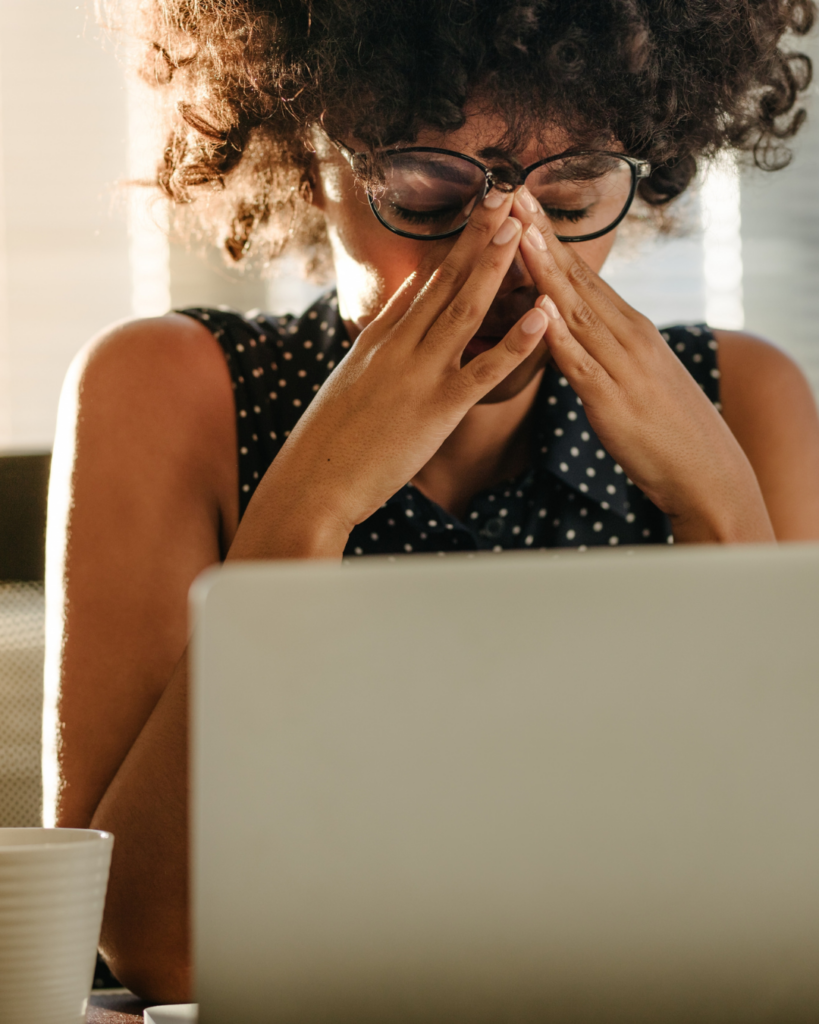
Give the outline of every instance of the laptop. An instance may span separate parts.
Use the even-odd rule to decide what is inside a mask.
[[[193,782],[195,984],[202,1024],[580,1024],[814,1022],[819,1019],[819,545],[795,545],[364,559],[351,564],[248,562],[209,571],[192,591]]]

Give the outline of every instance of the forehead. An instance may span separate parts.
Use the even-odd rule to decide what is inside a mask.
[[[569,149],[575,142],[569,132],[555,125],[545,124],[535,128],[527,138],[510,141],[508,125],[498,114],[476,111],[467,111],[466,121],[459,129],[446,132],[426,127],[420,131],[414,144],[452,150],[485,160],[509,157],[524,167],[544,158]]]

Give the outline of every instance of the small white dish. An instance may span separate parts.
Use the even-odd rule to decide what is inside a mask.
[[[151,1007],[144,1010],[144,1020],[145,1024],[185,1024],[197,1024],[198,1018],[198,1004],[174,1004]]]

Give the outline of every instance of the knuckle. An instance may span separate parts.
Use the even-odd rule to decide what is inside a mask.
[[[446,288],[455,286],[460,282],[461,274],[460,268],[454,263],[449,261],[445,261],[438,267],[433,276],[431,283],[432,285]]]
[[[456,327],[464,327],[473,324],[479,315],[473,303],[466,297],[460,295],[455,297],[447,308],[446,314],[446,318],[451,326]]]
[[[566,273],[567,278],[573,287],[588,287],[591,283],[591,279],[587,270],[583,265],[574,259],[567,268]]]
[[[597,327],[598,323],[597,316],[589,305],[584,300],[580,300],[573,304],[569,312],[570,327],[574,329],[585,330]]]
[[[482,239],[489,239],[494,233],[496,229],[482,211],[476,211],[469,219],[464,233]]]

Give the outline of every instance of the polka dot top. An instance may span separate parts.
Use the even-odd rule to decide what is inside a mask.
[[[408,483],[352,532],[344,556],[425,552],[491,551],[673,543],[669,520],[630,480],[602,446],[588,422],[581,401],[558,370],[550,368],[544,373],[534,409],[534,440],[530,468],[518,476],[475,494],[462,520],[450,514]],[[232,380],[237,418],[240,506],[243,515],[254,490],[308,404],[351,345],[338,310],[334,291],[319,299],[302,317],[272,316],[253,311],[243,316],[225,309],[187,309],[180,311],[199,321],[211,331],[223,349]],[[716,407],[720,408],[716,340],[706,326],[667,327],[662,335]]]

